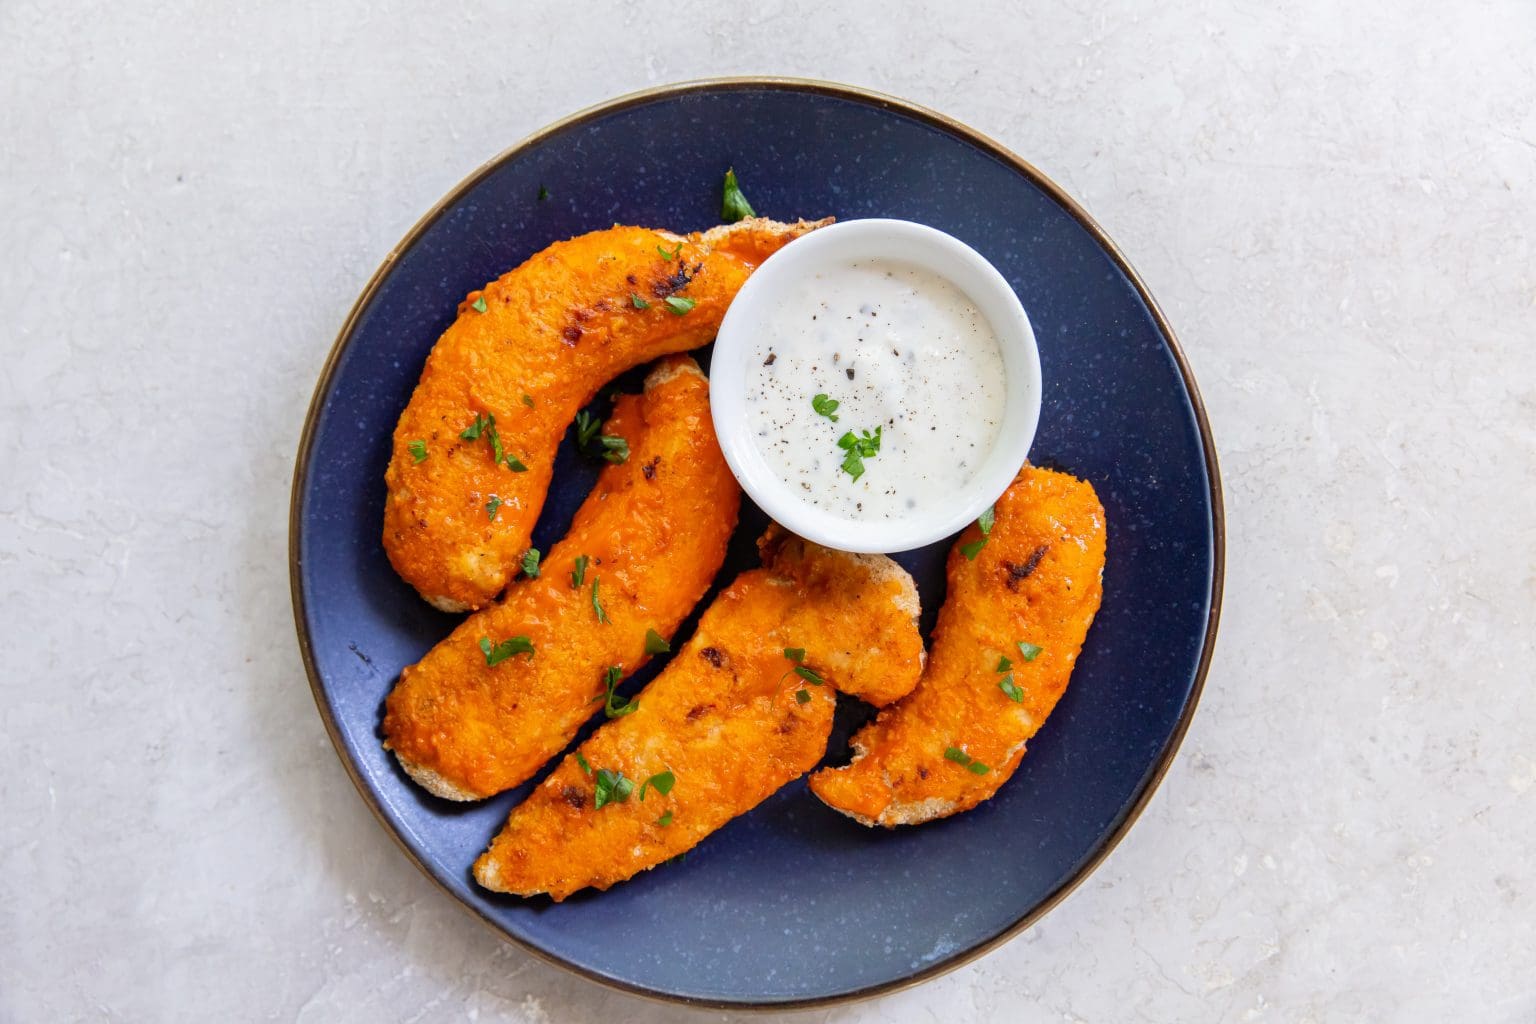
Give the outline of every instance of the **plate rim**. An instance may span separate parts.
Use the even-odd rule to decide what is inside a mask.
[[[1222,607],[1225,567],[1224,499],[1215,444],[1201,394],[1174,330],[1142,279],[1113,240],[1075,199],[1034,165],[981,132],[928,107],[875,90],[825,80],[780,76],[726,76],[684,80],[631,92],[592,104],[526,135],[477,167],[427,210],[386,254],[350,309],[321,368],[299,438],[289,505],[289,563],[290,593],[299,648],[312,695],[333,748],[352,783],[380,826],[406,857],[442,894],[501,938],[537,959],[613,990],[667,1004],[709,1009],[772,1012],[836,1007],[905,990],[965,966],[1009,942],[1049,913],[1096,871],[1135,825],[1175,760],[1200,701],[1213,655]],[[692,997],[638,985],[592,971],[511,934],[447,887],[405,842],[366,783],[348,751],[325,697],[306,620],[300,540],[304,509],[303,492],[323,404],[361,316],[396,263],[450,207],[508,161],[566,129],[633,107],[695,93],[765,89],[833,97],[894,111],[968,143],[1020,173],[1053,200],[1100,245],[1137,292],[1167,344],[1188,395],[1202,447],[1211,500],[1212,556],[1209,608],[1201,652],[1190,693],[1176,725],[1130,803],[1079,867],[1041,902],[993,937],[897,979],[830,995],[781,1000],[740,1000]]]

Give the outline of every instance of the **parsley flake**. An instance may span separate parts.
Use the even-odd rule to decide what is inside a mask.
[[[543,202],[549,199],[551,194],[545,185],[541,183],[537,195],[537,201]]]
[[[631,292],[630,296],[630,300],[633,307],[638,310],[642,310],[649,309],[652,303],[640,297],[637,293]]]
[[[803,688],[796,690],[796,700],[802,705],[810,702],[811,696],[808,691]]]
[[[578,447],[585,448],[597,434],[601,427],[601,422],[586,411],[581,411],[576,415],[575,423],[577,430],[576,439]]]
[[[677,259],[683,245],[683,241],[679,240],[675,248],[669,251],[658,244],[656,248],[658,252],[665,260],[670,261]]]
[[[591,603],[597,619],[598,623],[607,623],[609,620],[601,604],[599,594],[600,577],[594,577],[591,592]]]
[[[593,769],[579,750],[574,753],[574,757],[581,770],[590,778],[593,773]]]
[[[477,413],[474,422],[459,434],[461,439],[470,440],[478,440],[487,428],[494,429],[494,416],[483,416]]]
[[[630,450],[627,440],[623,437],[610,435],[601,435],[599,439],[601,450],[601,457],[608,462],[616,464],[623,464],[629,458]]]
[[[531,579],[539,577],[541,552],[536,548],[530,548],[521,558],[521,569],[525,576]]]
[[[645,798],[647,788],[653,788],[660,794],[664,796],[669,794],[676,782],[676,778],[672,770],[665,770],[649,777],[640,787],[639,798],[642,803]]]
[[[674,821],[674,812],[670,809],[657,819],[656,824],[661,827],[667,827]]]
[[[977,540],[961,545],[960,550],[967,560],[974,561],[979,552],[985,547],[988,541],[990,532],[995,524],[995,506],[989,506],[980,516],[976,522],[982,536]]]
[[[477,312],[482,314],[487,312],[488,307],[485,299],[482,294],[471,303],[471,307]]]
[[[677,296],[670,296],[665,299],[665,303],[671,313],[677,316],[684,316],[693,310],[696,305],[696,301],[688,298]]]
[[[633,781],[625,777],[621,771],[617,772],[607,768],[598,770],[595,783],[594,800],[595,809],[600,809],[608,803],[621,803],[627,800],[634,788]]]
[[[494,522],[496,520],[499,508],[503,502],[497,495],[492,495],[485,506],[488,518],[488,521]]]
[[[577,557],[574,561],[574,569],[571,574],[571,577],[573,589],[578,589],[583,585],[585,577],[586,570],[589,563],[589,557],[584,554]]]
[[[535,401],[529,393],[523,393],[521,400],[524,405],[530,408],[535,408]]]
[[[850,474],[855,481],[861,477],[865,471],[863,460],[877,455],[880,448],[883,427],[877,426],[873,434],[866,430],[859,436],[852,431],[847,432],[837,440],[838,447],[847,453],[840,469]]]
[[[832,399],[824,392],[813,396],[812,403],[814,411],[819,415],[826,417],[832,422],[836,422],[840,419],[835,413],[836,409],[840,406],[840,402]]]
[[[1023,703],[1023,691],[1016,683],[1011,673],[1006,675],[999,681],[998,686],[1010,700],[1016,703]]]
[[[523,472],[528,469],[517,457],[508,455],[505,451],[497,429],[494,414],[476,414],[474,422],[459,435],[462,440],[476,441],[483,437],[491,443],[494,464],[505,464],[515,472]]]
[[[1026,641],[1019,641],[1017,645],[1023,657],[1026,662],[1032,662],[1043,652],[1044,648]]]
[[[1006,672],[1010,670],[1013,663],[1005,656],[1000,656],[997,667],[994,671],[1001,672]]]
[[[964,751],[952,746],[945,749],[944,758],[963,766],[972,773],[978,775],[986,774],[990,770],[988,766],[981,762],[974,759]]]
[[[671,652],[670,643],[653,629],[648,629],[644,641],[644,650],[646,654],[652,656]]]
[[[781,681],[792,673],[815,686],[823,685],[824,681],[821,676],[811,669],[802,664],[806,653],[804,648],[791,648],[785,647],[783,651],[784,657],[793,663],[793,667],[781,677]],[[802,704],[809,700],[808,693],[803,699],[797,696]],[[804,693],[803,688],[799,693]]]
[[[494,666],[505,660],[518,654],[534,655],[535,650],[529,636],[517,635],[494,645],[488,637],[481,637],[478,645],[485,658],[487,666]]]
[[[418,464],[426,460],[427,456],[426,443],[424,440],[413,440],[408,443],[408,449],[413,459],[413,464]]]
[[[724,176],[721,214],[723,223],[734,223],[744,218],[757,216],[741,190],[733,168],[729,168]]]
[[[632,713],[639,708],[638,699],[620,699],[616,702],[616,688],[623,675],[622,666],[615,665],[608,668],[604,673],[605,696],[604,711],[607,718],[618,718]]]

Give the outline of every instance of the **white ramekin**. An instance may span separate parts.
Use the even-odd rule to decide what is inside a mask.
[[[942,231],[917,223],[891,219],[866,219],[840,222],[802,236],[773,255],[748,279],[725,314],[714,348],[710,371],[712,417],[725,457],[744,490],[767,514],[791,532],[825,546],[852,552],[896,552],[914,549],[953,535],[978,516],[1002,494],[1025,461],[1036,431],[1041,405],[1041,375],[1036,338],[1019,298],[997,269],[971,247]],[[854,522],[804,502],[798,490],[783,482],[753,440],[745,410],[753,350],[767,311],[784,300],[786,286],[825,267],[877,258],[915,265],[947,279],[973,302],[990,324],[1000,343],[1006,376],[1005,410],[995,445],[966,484],[955,492],[941,511],[885,522]]]

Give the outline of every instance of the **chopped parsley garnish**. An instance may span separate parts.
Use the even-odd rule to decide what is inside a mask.
[[[1016,683],[1011,673],[1006,675],[999,681],[998,686],[1007,696],[1011,700],[1016,703],[1022,703],[1023,699],[1023,691]]]
[[[837,422],[839,418],[835,413],[836,409],[840,406],[840,402],[832,399],[825,393],[821,393],[814,396],[812,402],[813,409],[817,414],[825,417],[833,422]]]
[[[601,421],[585,411],[580,411],[576,417],[577,435],[576,439],[579,447],[584,448],[596,437],[601,427]]]
[[[577,430],[576,439],[578,449],[589,454],[597,454],[609,462],[622,463],[628,459],[630,452],[627,440],[621,437],[610,435],[598,435],[603,423],[598,418],[583,411],[578,413],[575,421]],[[595,453],[590,450],[594,439],[599,443]]]
[[[665,304],[674,315],[683,316],[692,311],[696,305],[696,301],[688,298],[677,296],[670,296],[665,299]]]
[[[658,252],[665,260],[670,261],[677,259],[684,243],[680,240],[674,249],[669,251],[658,244],[656,248]]]
[[[460,433],[461,439],[470,440],[478,440],[487,428],[494,429],[494,416],[483,416],[477,413],[474,422]]]
[[[644,641],[644,650],[647,655],[655,655],[669,653],[671,649],[669,642],[653,629],[648,629]]]
[[[615,665],[608,668],[604,674],[605,696],[604,711],[607,718],[618,718],[632,713],[639,709],[638,699],[625,700],[620,698],[616,703],[616,688],[622,676],[622,666]]]
[[[673,822],[674,818],[673,811],[669,809],[662,816],[657,819],[656,824],[661,827],[667,827]]]
[[[634,789],[633,781],[625,777],[622,772],[604,768],[597,771],[594,795],[595,809],[600,809],[608,803],[621,803],[626,801]]]
[[[574,562],[574,569],[571,575],[573,589],[578,589],[583,585],[585,577],[586,570],[589,563],[589,557],[583,554],[577,557]]]
[[[630,302],[634,309],[641,310],[649,309],[651,304],[650,302],[642,298],[636,292],[631,292],[630,297]]]
[[[995,523],[995,506],[989,506],[977,520],[977,525],[982,535],[980,539],[961,545],[960,551],[967,559],[973,561],[987,543],[989,535]]]
[[[808,691],[803,688],[796,690],[796,700],[801,704],[805,704],[810,702],[811,696]]]
[[[945,758],[967,768],[972,773],[978,775],[986,774],[990,770],[988,766],[974,759],[964,751],[952,746],[947,748],[944,753]]]
[[[1010,670],[1013,663],[1005,656],[1000,656],[997,667],[994,671],[1001,672],[1006,672]]]
[[[413,458],[413,464],[418,464],[426,460],[428,456],[426,448],[426,442],[423,440],[413,440],[408,443],[408,449]]]
[[[671,770],[665,770],[649,777],[640,787],[639,798],[642,803],[645,798],[647,788],[653,788],[660,794],[664,796],[670,793],[677,779]]]
[[[813,670],[803,665],[806,652],[804,648],[783,648],[783,654],[786,659],[794,663],[792,669],[784,674],[784,679],[792,673],[815,686],[823,685],[824,680]],[[802,704],[809,700],[808,694],[802,699],[797,696]],[[803,689],[799,692],[804,693]]]
[[[593,771],[590,765],[579,750],[574,753],[574,758],[581,769],[588,777],[592,776]]]
[[[742,219],[756,215],[754,210],[741,191],[733,168],[729,168],[724,177],[721,213],[723,223],[734,223]]]
[[[866,430],[859,436],[851,431],[845,433],[837,442],[839,448],[845,451],[845,458],[841,466],[842,470],[850,474],[855,481],[861,477],[865,471],[863,460],[877,455],[879,451],[883,427],[878,426],[873,434]]]
[[[537,201],[542,202],[548,200],[551,194],[545,185],[541,183],[537,195]]]
[[[601,457],[610,463],[621,464],[629,459],[630,451],[627,441],[624,437],[609,435],[600,435],[599,440],[601,448]]]
[[[485,507],[489,521],[493,522],[496,520],[499,508],[502,503],[501,499],[496,495],[492,495],[487,503]]]
[[[527,578],[537,578],[540,574],[540,564],[541,552],[536,548],[531,548],[522,556],[521,563],[522,571]]]
[[[492,446],[493,460],[496,464],[504,463],[515,472],[524,472],[528,468],[515,457],[506,454],[497,429],[494,415],[489,414],[483,415],[477,413],[474,422],[459,435],[462,439],[472,441],[479,440],[482,436],[488,440]]]
[[[989,506],[980,516],[976,522],[983,536],[989,535],[995,523],[995,506]]]
[[[524,405],[530,408],[535,408],[535,401],[531,395],[527,393],[523,393],[521,400]]]
[[[599,593],[600,577],[594,577],[591,592],[591,603],[597,619],[598,623],[607,623],[609,620],[601,604]]]
[[[471,303],[471,308],[480,313],[486,313],[488,308],[485,298],[482,294]]]
[[[518,654],[535,655],[534,647],[529,637],[518,635],[494,645],[488,637],[481,637],[478,645],[485,658],[487,666],[494,666],[505,660]]]
[[[1017,645],[1025,661],[1030,662],[1034,661],[1043,651],[1043,647],[1031,643],[1027,641],[1019,641]]]

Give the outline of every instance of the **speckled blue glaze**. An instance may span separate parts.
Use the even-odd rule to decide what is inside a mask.
[[[1200,418],[1171,346],[1133,282],[1087,228],[1020,168],[940,123],[872,99],[780,84],[706,86],[621,104],[572,123],[499,161],[422,226],[364,299],[319,394],[295,489],[295,593],[317,695],[359,783],[410,852],[443,887],[508,935],[592,977],[653,994],[721,1004],[789,1004],[861,994],[940,970],[1019,924],[1076,882],[1117,837],[1172,752],[1197,693],[1219,575],[1219,502],[1202,441]],[[622,221],[691,231],[717,222],[720,175],[733,164],[758,212],[779,218],[889,216],[929,223],[966,241],[991,260],[1017,289],[1037,331],[1046,389],[1033,460],[1091,479],[1108,509],[1109,543],[1104,602],[1066,696],[999,797],[970,814],[918,828],[871,832],[828,810],[797,781],[687,855],[604,894],[578,896],[564,903],[494,897],[474,886],[467,869],[527,787],[472,807],[435,800],[410,784],[379,745],[380,706],[398,673],[448,632],[456,619],[432,611],[392,571],[380,547],[384,475],[392,429],[429,351],[463,296],[553,241]],[[596,473],[574,457],[568,437],[534,542],[544,549],[563,532]],[[922,590],[925,634],[942,599],[944,544],[901,556]],[[752,543],[764,520],[748,507],[721,581],[756,563]],[[828,761],[846,760],[846,736],[868,713],[847,701]]]

